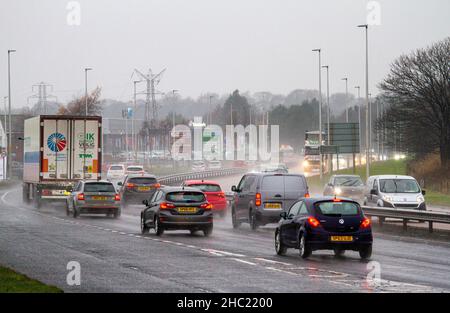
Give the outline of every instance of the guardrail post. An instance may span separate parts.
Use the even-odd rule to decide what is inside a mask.
[[[407,225],[408,219],[403,219],[403,230],[406,231],[407,231]]]
[[[381,227],[382,227],[385,219],[384,217],[378,217],[379,225]]]
[[[433,233],[433,222],[431,221],[429,221],[429,232],[432,233]]]

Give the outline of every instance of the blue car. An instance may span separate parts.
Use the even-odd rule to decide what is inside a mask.
[[[316,250],[334,250],[335,256],[342,256],[346,250],[351,250],[358,251],[361,259],[370,259],[372,252],[372,247],[373,239],[371,227],[371,220],[364,216],[363,212],[359,204],[355,201],[346,198],[324,197],[318,198],[305,198],[298,201],[291,206],[288,211],[281,213],[281,219],[275,233],[275,250],[278,255],[284,255],[288,248],[292,248],[299,249],[299,253],[302,258],[307,258]]]

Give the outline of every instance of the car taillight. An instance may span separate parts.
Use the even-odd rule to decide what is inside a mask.
[[[260,206],[261,204],[261,195],[260,193],[256,193],[255,198],[255,204],[256,206]]]
[[[314,217],[309,216],[307,220],[310,226],[312,226],[314,228],[318,227],[319,225],[320,227],[320,222]]]
[[[120,201],[121,199],[119,194],[115,194],[114,200],[116,201]]]
[[[219,194],[218,192],[218,197],[223,198],[225,198],[225,193],[224,192],[220,192]]]
[[[200,209],[201,208],[205,210],[209,210],[213,209],[213,205],[210,203],[204,203],[200,205]]]
[[[371,220],[369,218],[365,217],[364,217],[360,225],[360,229],[361,228],[365,229],[370,227],[371,225]]]
[[[157,183],[155,184],[154,185],[155,188],[160,188],[161,186],[161,184],[159,183]]]
[[[133,183],[128,183],[127,182],[126,187],[130,189],[135,187],[137,185]]]
[[[310,196],[310,194],[308,192],[304,194],[305,199],[306,198],[309,198]]]
[[[79,200],[84,201],[85,199],[84,193],[80,193],[79,195],[78,193],[77,199]]]
[[[160,209],[170,209],[175,208],[175,205],[171,203],[163,202],[160,205]]]
[[[341,202],[341,199],[335,198],[334,197],[333,202]]]

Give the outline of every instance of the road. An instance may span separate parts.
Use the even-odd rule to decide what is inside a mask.
[[[0,191],[0,264],[11,267],[31,277],[59,287],[69,292],[272,292],[450,292],[450,243],[440,242],[375,233],[374,250],[371,262],[361,261],[357,253],[348,251],[344,258],[337,258],[330,252],[315,252],[309,260],[302,260],[293,249],[285,257],[275,255],[273,244],[273,224],[253,232],[244,223],[238,231],[232,228],[229,214],[225,219],[215,221],[213,235],[207,238],[200,233],[192,236],[187,231],[167,232],[161,237],[157,237],[152,233],[142,236],[139,229],[139,207],[129,208],[118,220],[97,216],[83,216],[77,219],[65,216],[64,205],[46,205],[39,210],[21,204],[21,189],[17,187],[7,191]],[[78,261],[81,267],[81,286],[69,286],[65,280],[69,271],[65,268],[69,261]],[[373,281],[367,280],[367,275],[378,263],[380,267],[381,279]],[[218,178],[225,190],[238,182],[239,177]]]

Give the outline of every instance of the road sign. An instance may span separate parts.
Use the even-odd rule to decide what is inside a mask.
[[[338,154],[338,146],[330,145],[331,146],[323,145],[320,148],[320,154]]]
[[[338,147],[338,154],[351,154],[360,152],[360,144],[359,123],[330,123],[330,145]]]

